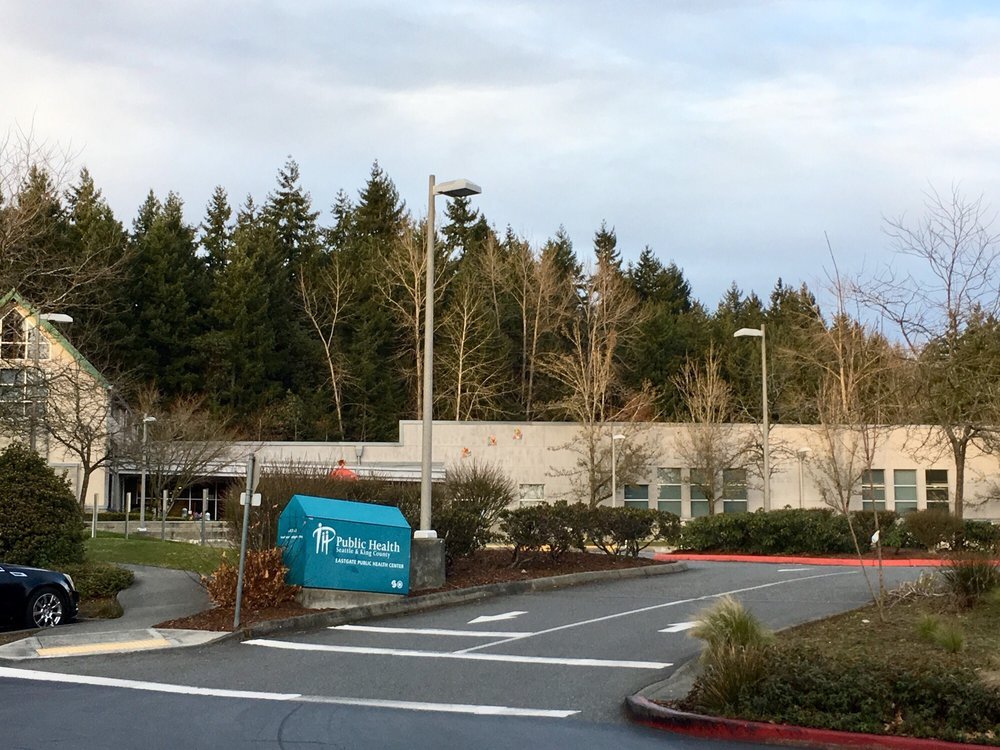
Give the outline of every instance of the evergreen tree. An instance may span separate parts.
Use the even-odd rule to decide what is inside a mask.
[[[232,232],[230,223],[232,212],[225,189],[221,186],[217,186],[207,207],[205,220],[201,227],[200,245],[205,254],[204,261],[211,278],[216,277],[225,267],[228,261],[228,255]]]
[[[594,253],[599,267],[606,266],[620,273],[622,264],[620,253],[617,248],[617,238],[614,227],[608,228],[606,223],[603,219],[601,225],[594,237]]]

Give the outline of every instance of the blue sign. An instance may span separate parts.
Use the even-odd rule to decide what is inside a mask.
[[[283,561],[288,570],[286,579],[289,583],[305,587],[402,594],[407,594],[409,585],[411,529],[396,507],[300,495],[294,495],[278,518],[278,544],[283,550]]]

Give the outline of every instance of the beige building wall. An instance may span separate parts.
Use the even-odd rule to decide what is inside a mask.
[[[434,422],[433,465],[437,476],[466,461],[499,466],[522,491],[524,502],[586,499],[573,493],[572,475],[578,456],[568,448],[580,435],[579,426],[569,423],[464,422]],[[949,453],[933,446],[933,427],[889,428],[877,436],[872,468],[877,500],[886,509],[926,508],[928,500],[954,500],[955,472]],[[289,461],[333,469],[339,460],[361,473],[381,467],[399,476],[419,477],[421,422],[401,421],[398,443],[267,443],[254,446],[262,463],[277,464]],[[629,425],[624,432],[637,430],[660,454],[650,461],[643,475],[626,484],[620,479],[613,504],[641,505],[645,489],[647,507],[680,510],[683,518],[705,511],[691,492],[690,467],[683,464],[675,447],[686,433],[683,424],[651,423],[639,426]],[[818,427],[777,425],[771,429],[771,508],[800,508],[800,468],[801,472],[801,508],[823,507],[817,461],[823,453],[821,435]],[[997,458],[971,451],[966,472],[966,517],[1000,521],[1000,501],[988,499],[992,484],[1000,480],[1000,463]],[[744,506],[737,497],[730,507],[755,511],[764,505],[760,479],[749,476]],[[860,494],[851,501],[851,509],[863,508]],[[680,484],[670,479],[675,473],[660,469],[679,469]],[[758,430],[754,425],[745,425],[747,432]],[[799,449],[808,449],[800,463]]]

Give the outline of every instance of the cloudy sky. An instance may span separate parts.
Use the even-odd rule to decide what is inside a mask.
[[[891,259],[881,228],[883,217],[919,216],[926,190],[955,185],[1000,207],[1000,12],[992,2],[866,2],[695,0],[533,0],[529,2],[328,0],[253,2],[0,1],[0,130],[33,128],[35,136],[71,149],[93,174],[119,216],[129,222],[147,191],[178,191],[196,223],[216,183],[225,186],[237,203],[247,192],[263,199],[288,154],[300,163],[303,183],[326,214],[339,188],[356,195],[377,158],[416,215],[426,213],[426,176],[468,177],[485,188],[478,202],[490,221],[541,243],[563,223],[581,256],[590,255],[592,235],[603,219],[616,228],[624,258],[633,259],[646,244],[685,270],[698,297],[712,307],[732,280],[765,296],[777,278],[818,284],[829,261],[823,232],[828,232],[842,270],[872,268]]]

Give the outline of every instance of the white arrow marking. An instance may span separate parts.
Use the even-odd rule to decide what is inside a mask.
[[[695,627],[698,623],[697,621],[692,621],[688,622],[682,622],[669,625],[668,627],[658,631],[662,633],[678,633]]]
[[[528,612],[524,611],[512,611],[510,612],[494,615],[480,616],[468,622],[468,624],[474,624],[497,621],[513,619]]]

